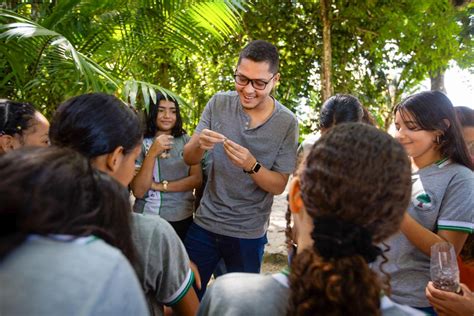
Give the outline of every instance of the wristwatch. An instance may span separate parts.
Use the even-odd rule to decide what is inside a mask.
[[[161,182],[163,186],[163,190],[164,192],[168,191],[168,183],[170,183],[166,180],[165,180]]]
[[[257,173],[260,169],[261,168],[261,164],[257,161],[256,161],[252,168],[248,171],[247,172],[244,168],[243,171],[248,174],[253,174]]]

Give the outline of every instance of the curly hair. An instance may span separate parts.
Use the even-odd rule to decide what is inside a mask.
[[[402,146],[388,134],[366,124],[358,123],[345,123],[334,127],[313,146],[300,171],[301,194],[306,211],[313,219],[328,216],[359,226],[371,235],[373,243],[378,243],[397,232],[410,199],[411,183],[411,173],[409,160]],[[288,315],[345,315],[349,314],[380,315],[380,294],[382,287],[376,274],[369,267],[366,260],[361,254],[348,255],[341,258],[325,258],[319,254],[316,243],[314,248],[302,250],[294,259],[291,266],[290,283],[291,290]]]

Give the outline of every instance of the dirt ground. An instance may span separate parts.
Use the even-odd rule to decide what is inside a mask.
[[[270,218],[270,222],[267,234],[268,242],[266,246],[262,268],[262,273],[274,273],[279,271],[287,265],[287,252],[285,244],[285,230],[286,224],[285,215],[287,207],[287,200],[286,202],[287,190],[284,193],[275,197]]]

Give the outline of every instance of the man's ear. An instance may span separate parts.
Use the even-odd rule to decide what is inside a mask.
[[[275,83],[279,81],[280,79],[280,73],[278,73],[274,76],[273,80],[274,78]]]
[[[10,135],[1,135],[0,138],[0,149],[5,153],[15,149],[15,145],[16,139]]]
[[[291,212],[294,213],[298,213],[303,209],[304,205],[301,195],[300,182],[298,177],[294,177],[291,182],[290,184],[289,191],[289,207]]]
[[[113,174],[117,172],[117,171],[121,165],[123,157],[124,157],[123,153],[124,149],[122,146],[117,146],[111,153],[107,154],[105,161],[107,170],[111,173]]]

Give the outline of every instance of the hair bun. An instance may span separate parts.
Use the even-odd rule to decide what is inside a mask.
[[[345,221],[333,216],[318,216],[313,219],[314,227],[311,235],[314,241],[314,248],[323,258],[328,259],[346,257],[357,255],[361,255],[365,259],[367,263],[373,262],[382,253],[381,249],[372,243],[372,236],[370,232],[362,226],[349,222]]]

